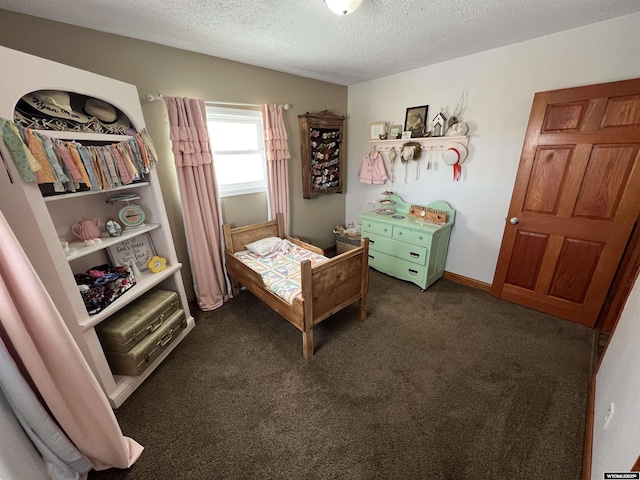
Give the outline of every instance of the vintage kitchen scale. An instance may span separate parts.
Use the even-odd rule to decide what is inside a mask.
[[[134,193],[125,193],[114,195],[108,198],[106,202],[110,204],[117,202],[122,202],[126,204],[119,210],[118,216],[122,225],[126,228],[140,228],[146,226],[144,223],[146,216],[144,212],[140,206],[134,203],[130,203],[134,200],[140,199],[140,196]]]

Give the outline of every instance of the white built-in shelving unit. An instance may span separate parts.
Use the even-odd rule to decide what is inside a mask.
[[[52,299],[113,407],[118,408],[158,366],[194,327],[180,272],[181,267],[176,254],[156,170],[152,169],[144,181],[115,189],[43,196],[37,184],[24,182],[11,161],[5,158],[4,166],[0,161],[0,208]],[[187,319],[187,327],[165,349],[161,355],[140,376],[120,376],[112,374],[94,328],[125,306],[155,288],[177,291]],[[6,48],[0,46],[0,118],[13,119],[14,106],[22,96],[37,90],[60,90],[84,95],[108,102],[127,116],[135,130],[140,131],[145,125],[136,87],[122,82]],[[110,263],[107,247],[141,234],[149,234],[157,254],[167,259],[167,269],[159,273],[144,271],[138,276],[136,285],[99,313],[89,316],[75,281],[74,274],[86,272],[92,266]],[[125,229],[121,237],[111,237],[105,233],[100,244],[86,246],[72,235],[70,227],[84,217],[104,220],[108,217],[117,218],[121,204],[107,202],[108,197],[123,191],[132,192],[141,197],[134,202],[146,213],[145,227],[129,230]],[[72,140],[86,145],[122,142],[127,136],[77,132],[39,131],[45,135]],[[70,242],[71,253],[66,255],[60,243],[61,237]]]

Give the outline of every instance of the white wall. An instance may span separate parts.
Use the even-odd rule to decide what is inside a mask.
[[[599,480],[603,478],[603,472],[622,472],[629,471],[640,454],[640,347],[640,281],[636,281],[604,356],[596,377],[596,390],[592,458],[592,480]],[[605,430],[605,421],[612,402],[613,410]]]
[[[463,166],[463,180],[453,183],[451,168],[439,160],[436,171],[426,171],[423,156],[419,181],[415,181],[415,165],[411,166],[408,183],[404,184],[404,165],[396,164],[397,181],[389,187],[407,202],[422,205],[440,199],[447,201],[457,210],[446,267],[447,271],[488,283],[492,281],[533,97],[535,92],[640,77],[640,13],[576,29],[351,86],[348,91],[348,129],[349,135],[346,221],[359,223],[358,214],[367,210],[367,200],[380,200],[384,187],[359,183],[357,174],[360,159],[369,151],[368,135],[370,123],[382,121],[403,125],[406,107],[429,104],[429,118],[433,118],[441,109],[450,115],[462,92],[467,89],[466,106],[462,119],[470,125],[469,157]],[[398,52],[409,56],[412,52]]]

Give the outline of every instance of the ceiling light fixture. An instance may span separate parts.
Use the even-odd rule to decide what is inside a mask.
[[[362,0],[324,0],[330,10],[335,13],[339,15],[346,15],[355,11],[361,4]]]

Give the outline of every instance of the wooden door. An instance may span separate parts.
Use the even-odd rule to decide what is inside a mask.
[[[640,210],[640,79],[537,93],[534,99],[491,292],[495,295],[593,328]]]

